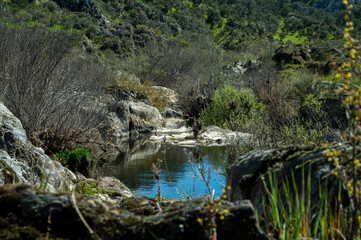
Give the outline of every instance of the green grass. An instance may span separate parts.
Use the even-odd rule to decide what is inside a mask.
[[[299,32],[291,33],[283,33],[282,30],[284,28],[285,22],[284,24],[284,19],[282,19],[279,24],[279,27],[276,34],[273,37],[274,39],[282,42],[283,43],[291,42],[293,44],[301,44],[307,41],[308,39],[306,36],[302,35],[299,34]],[[282,36],[283,35],[285,36]]]
[[[314,202],[311,195],[311,191],[314,186],[311,185],[311,172],[309,171],[306,177],[304,167],[302,170],[302,183],[300,187],[296,185],[295,177],[292,172],[291,183],[287,179],[280,185],[275,171],[268,171],[268,187],[265,180],[266,195],[262,199],[263,210],[260,212],[256,212],[256,218],[259,225],[270,236],[276,239],[288,240],[291,239],[320,239],[324,240],[333,239],[343,239],[347,228],[347,222],[339,207],[341,203],[340,193],[337,200],[336,211],[327,200],[327,188],[319,183],[319,192],[318,201]]]
[[[290,43],[295,44],[300,44],[304,43],[309,39],[305,36],[301,35],[297,32],[293,33],[289,33],[284,37],[281,40],[280,36],[275,35],[274,38],[274,39],[282,41],[282,43],[292,42]]]

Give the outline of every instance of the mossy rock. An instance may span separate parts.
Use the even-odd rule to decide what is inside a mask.
[[[204,228],[197,221],[197,217],[205,218],[207,199],[197,199],[187,202],[183,201],[171,203],[167,206],[160,203],[162,210],[148,216],[135,214],[122,208],[116,208],[97,198],[76,195],[75,204],[70,193],[52,194],[41,192],[28,186],[11,184],[0,186],[0,204],[7,207],[0,208],[0,238],[11,239],[44,239],[50,226],[50,239],[62,238],[69,239],[91,239],[91,235],[80,218],[73,205],[78,206],[80,212],[89,225],[101,239],[135,239],[139,240],[154,239],[154,235],[159,239],[171,239],[175,240],[188,239],[208,239],[204,233]],[[264,240],[268,238],[260,232],[256,225],[253,208],[248,200],[235,204],[223,200],[220,210],[229,209],[224,220],[217,220],[219,239],[239,239],[239,235],[245,240]],[[9,229],[18,235],[10,235]],[[154,204],[156,200],[146,199]],[[51,216],[51,224],[47,221]],[[20,231],[27,235],[20,235]],[[26,226],[29,232],[26,234]]]
[[[230,201],[238,201],[244,199],[249,199],[253,204],[255,208],[259,212],[263,212],[262,196],[266,195],[265,183],[269,189],[269,172],[274,172],[277,177],[277,188],[282,189],[285,184],[295,182],[295,186],[302,186],[302,182],[307,180],[305,178],[310,174],[309,180],[311,184],[310,195],[312,200],[311,205],[315,207],[319,200],[320,192],[320,184],[327,189],[327,193],[328,203],[335,207],[335,200],[338,194],[341,194],[344,206],[349,206],[350,200],[344,187],[339,188],[339,182],[335,176],[331,174],[335,167],[332,162],[329,162],[326,153],[326,148],[312,145],[293,145],[272,150],[261,150],[253,151],[239,158],[238,162],[236,162],[228,172],[227,181],[227,186],[231,186]],[[350,146],[346,143],[338,145],[336,144],[329,147],[332,149],[350,151]],[[301,194],[301,187],[296,189]]]
[[[8,165],[4,160],[0,160],[0,183],[6,184],[10,184],[19,183],[19,180],[14,170],[10,167]]]

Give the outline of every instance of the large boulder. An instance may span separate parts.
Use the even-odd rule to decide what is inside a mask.
[[[75,175],[69,170],[56,161],[52,161],[44,152],[41,148],[35,147],[28,139],[19,119],[14,116],[5,106],[4,104],[0,102],[0,184],[13,183],[26,183],[39,186],[43,180],[43,185],[49,192],[54,192],[58,190],[64,190],[72,188],[73,185],[71,180],[75,179]]]
[[[167,239],[171,240],[182,239],[210,239],[205,234],[205,229],[197,222],[198,218],[205,219],[207,214],[206,206],[208,202],[206,199],[195,199],[188,202],[176,202],[167,204],[159,203],[147,198],[130,200],[118,209],[101,200],[88,197],[73,196],[69,194],[56,195],[37,191],[27,186],[21,185],[5,185],[0,188],[0,204],[7,207],[0,208],[0,239],[43,239],[48,234],[51,239],[59,238],[66,239],[89,239],[95,236],[99,239],[134,239],[138,240],[153,239]],[[218,239],[266,240],[267,238],[257,227],[252,204],[248,200],[235,203],[224,201],[219,207],[221,211],[228,209],[224,220],[216,219]],[[138,208],[143,205],[151,205],[150,201],[157,207],[157,214],[145,215],[140,211],[138,215],[135,211],[131,212],[133,207]]]
[[[178,98],[176,92],[173,90],[165,87],[159,86],[152,86],[152,88],[156,90],[161,93],[161,94],[165,99],[166,102],[169,107],[174,108],[172,107],[177,107],[178,103]]]
[[[237,201],[245,199],[251,200],[258,212],[262,212],[262,197],[267,195],[265,184],[269,190],[268,171],[271,169],[276,171],[277,185],[280,190],[287,180],[291,185],[293,184],[292,175],[294,175],[295,183],[298,187],[298,191],[301,191],[302,181],[307,182],[307,177],[310,170],[311,172],[311,193],[313,204],[316,204],[319,196],[319,184],[326,186],[328,190],[328,202],[332,204],[335,200],[339,189],[339,183],[331,172],[334,168],[333,163],[327,160],[326,151],[325,147],[305,146],[291,146],[273,150],[259,151],[253,151],[242,157],[233,166],[228,172],[227,181],[227,185],[231,186],[231,192],[229,196],[231,201]],[[343,204],[347,205],[347,193],[342,189],[343,199]],[[333,146],[337,149],[345,148],[347,146],[341,145]]]
[[[108,113],[107,118],[104,122],[100,128],[101,130],[101,134],[108,140],[110,140],[114,143],[121,141],[125,136],[130,135],[136,135],[139,133],[149,133],[158,127],[161,127],[163,123],[163,118],[160,113],[158,109],[152,106],[148,105],[143,102],[140,102],[124,100],[116,101],[113,99],[111,103],[108,106]]]
[[[90,111],[94,108],[99,109],[104,109],[100,116],[101,121],[95,129],[91,129],[76,136],[69,144],[68,149],[73,149],[81,147],[88,149],[93,159],[101,160],[107,160],[116,159],[119,154],[126,153],[131,151],[133,142],[145,137],[156,129],[162,127],[165,122],[158,109],[134,98],[128,91],[117,91],[116,93],[106,94],[102,96],[88,96],[87,105],[93,107],[84,108],[84,111]]]
[[[129,198],[130,197],[134,197],[133,193],[130,190],[130,189],[117,179],[113,177],[103,177],[98,180],[98,187],[107,191],[111,191],[121,195],[123,197]]]

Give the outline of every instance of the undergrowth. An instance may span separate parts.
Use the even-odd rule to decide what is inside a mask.
[[[318,187],[311,184],[311,171],[306,172],[304,167],[302,167],[302,182],[301,186],[297,186],[294,174],[292,172],[290,180],[286,179],[280,185],[280,180],[276,175],[276,171],[269,170],[267,175],[268,179],[264,179],[264,186],[266,193],[262,198],[262,202],[263,210],[259,212],[256,209],[256,217],[258,225],[265,230],[268,236],[278,239],[320,239],[324,240],[329,239],[346,239],[347,227],[347,219],[342,213],[342,209],[338,206],[332,206],[327,195],[328,191],[326,185],[319,184],[318,189],[318,196],[311,195],[311,190]],[[341,203],[341,184],[339,187],[337,203]]]
[[[354,84],[360,85],[361,55],[361,46],[360,42],[352,37],[352,33],[354,29],[353,23],[351,20],[351,9],[354,7],[345,0],[344,1],[347,11],[345,18],[346,22],[344,37],[346,41],[345,48],[348,53],[343,63],[337,67],[337,71],[336,78],[340,80],[343,86],[341,93],[346,96],[343,102],[348,120],[348,133],[350,147],[343,150],[328,149],[326,154],[331,162],[333,162],[335,168],[333,174],[340,179],[343,184],[347,189],[351,202],[349,209],[343,213],[348,220],[348,230],[347,239],[361,239],[361,233],[361,166],[360,162],[361,158],[361,152],[360,148],[361,144],[361,87],[353,88]]]
[[[311,186],[311,171],[306,174],[302,168],[302,186],[297,186],[293,173],[291,180],[284,180],[283,184],[279,184],[276,173],[271,171],[268,174],[268,180],[264,180],[266,195],[263,199],[263,212],[257,212],[258,222],[270,236],[279,239],[348,239],[357,240],[361,239],[361,163],[361,89],[360,85],[361,55],[361,43],[351,36],[354,29],[353,24],[350,19],[353,6],[344,0],[346,8],[346,27],[344,37],[346,41],[345,46],[347,53],[344,60],[341,64],[333,63],[337,70],[335,77],[341,81],[340,95],[343,96],[343,105],[345,109],[348,122],[347,137],[348,141],[341,147],[330,146],[325,144],[326,149],[325,154],[334,167],[331,174],[339,180],[340,186],[335,205],[331,205],[327,196],[328,187],[319,184],[319,196],[311,196],[311,189],[316,186]],[[341,187],[345,189],[351,204],[344,205],[341,195]],[[300,130],[295,132],[304,132]]]

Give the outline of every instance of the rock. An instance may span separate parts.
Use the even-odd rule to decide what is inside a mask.
[[[259,69],[261,65],[258,61],[254,60],[250,60],[247,62],[236,61],[233,66],[231,66],[232,71],[237,74],[244,74],[249,72],[252,71]]]
[[[126,206],[127,211],[129,211],[137,215],[149,216],[157,214],[163,209],[171,205],[171,204],[183,202],[183,200],[179,199],[170,199],[159,201],[158,201],[153,198],[143,197],[139,198],[135,197],[130,197],[132,198],[125,198],[119,203],[119,207],[123,207]]]
[[[192,128],[188,127],[181,127],[177,129],[169,128],[171,129],[165,128],[158,128],[152,132],[153,136],[150,136],[149,140],[162,143],[171,143],[178,144],[189,139],[193,139],[193,133]],[[197,141],[193,140],[194,144],[195,143]]]
[[[129,111],[130,115],[129,128],[130,131],[134,131],[142,133],[145,132],[151,132],[154,128],[163,126],[162,125],[163,119],[160,113],[157,108],[148,105],[142,102],[125,102],[128,106]]]
[[[129,100],[115,99],[118,98],[108,94],[101,96],[88,96],[87,104],[93,108],[100,109],[105,109],[101,116],[102,120],[96,129],[92,129],[78,136],[78,138],[74,140],[74,144],[67,148],[72,149],[82,147],[87,148],[90,152],[93,158],[101,161],[104,160],[115,159],[118,155],[128,151],[130,148],[129,143],[142,138],[156,129],[161,128],[164,124],[164,120],[158,109],[143,102]],[[88,109],[84,109],[84,111],[93,110],[90,108]],[[181,119],[177,124],[182,125]]]
[[[117,179],[113,177],[103,177],[98,180],[98,187],[105,190],[110,191],[117,192],[123,197],[128,197],[126,198],[133,197],[135,196],[131,193],[130,189]]]
[[[106,201],[114,206],[118,206],[121,200],[125,198],[134,197],[133,193],[122,183],[114,177],[102,177],[97,180],[91,178],[87,178],[80,176],[78,180],[74,180],[76,185],[75,192],[79,193],[85,196],[90,196],[95,198],[99,200]]]
[[[252,135],[247,133],[236,132],[229,130],[222,129],[216,126],[208,126],[200,131],[198,134],[198,140],[200,143],[209,145],[213,144],[218,145],[224,145],[235,144],[244,142],[248,142],[252,139]]]
[[[183,118],[183,114],[179,111],[174,110],[169,108],[166,108],[161,114],[163,118],[177,118],[181,119]]]
[[[74,174],[69,170],[56,161],[52,161],[44,152],[41,148],[34,147],[28,139],[19,119],[18,119],[6,108],[4,104],[0,102],[0,184],[9,183],[28,183],[36,186],[40,186],[42,176],[44,180],[44,184],[47,179],[46,190],[51,192],[55,192],[58,190],[67,190],[73,188],[72,180],[76,178]]]
[[[203,199],[195,199],[188,202],[176,202],[168,204],[161,204],[162,212],[146,216],[141,213],[138,215],[124,209],[142,205],[143,201],[148,201],[145,206],[152,204],[146,199],[139,199],[138,203],[126,203],[120,208],[116,208],[100,200],[88,197],[78,197],[73,202],[71,194],[64,194],[56,195],[37,191],[24,185],[5,185],[0,188],[0,204],[5,207],[0,209],[0,237],[6,239],[26,239],[45,238],[47,232],[51,239],[59,238],[74,239],[90,239],[91,235],[80,218],[78,213],[81,213],[87,223],[100,239],[134,239],[141,240],[157,238],[173,240],[182,239],[210,239],[205,236],[205,229],[197,222],[197,218],[205,218],[207,201]],[[218,239],[267,240],[266,236],[257,228],[252,204],[248,201],[242,201],[235,203],[223,201],[219,210],[228,209],[224,220],[216,219]],[[75,211],[75,206],[79,207],[79,212]]]
[[[158,109],[142,102],[138,102],[129,100],[117,100],[113,97],[109,95],[104,96],[97,105],[107,105],[107,111],[105,119],[98,128],[98,130],[102,139],[113,144],[121,144],[131,135],[136,136],[140,133],[149,133],[158,127],[161,127],[164,121]]]
[[[189,127],[181,127],[176,129],[160,128],[156,129],[153,134],[150,138],[151,141],[170,143],[180,145],[189,145],[200,144],[210,146],[222,146],[240,143],[241,142],[249,142],[253,136],[251,134],[236,132],[229,130],[222,129],[216,126],[209,126],[202,129],[198,134],[197,139],[195,139],[194,135],[193,128]]]
[[[281,189],[286,179],[292,184],[292,174],[293,172],[296,183],[300,190],[302,184],[302,165],[305,164],[304,169],[306,177],[311,169],[311,196],[313,204],[317,204],[318,196],[319,182],[326,185],[328,190],[328,202],[332,204],[336,198],[338,191],[338,182],[334,176],[330,174],[334,167],[332,162],[327,161],[326,152],[325,148],[321,147],[307,146],[292,146],[273,150],[259,151],[253,151],[242,157],[233,166],[228,172],[227,181],[227,185],[231,186],[231,192],[229,196],[231,201],[236,201],[249,198],[259,213],[263,213],[262,206],[262,197],[266,194],[264,183],[268,184],[268,178],[267,171],[273,168],[276,172],[278,183],[278,188]],[[347,206],[348,197],[343,190],[343,205]],[[342,145],[334,145],[337,150],[346,146]]]
[[[177,95],[174,90],[165,87],[159,86],[152,86],[152,88],[158,90],[156,91],[160,91],[162,96],[165,96],[166,100],[167,103],[169,107],[176,107],[178,103],[178,99]]]
[[[166,108],[161,114],[164,119],[164,122],[163,127],[167,129],[178,129],[182,127],[185,127],[186,123],[183,119],[183,115],[181,111],[177,110],[179,111],[170,108]],[[175,103],[178,101],[174,101]],[[176,104],[172,104],[173,106]]]
[[[168,118],[164,120],[164,122],[163,127],[167,129],[178,129],[184,127],[185,127],[186,124],[184,120],[183,119],[175,118]]]

